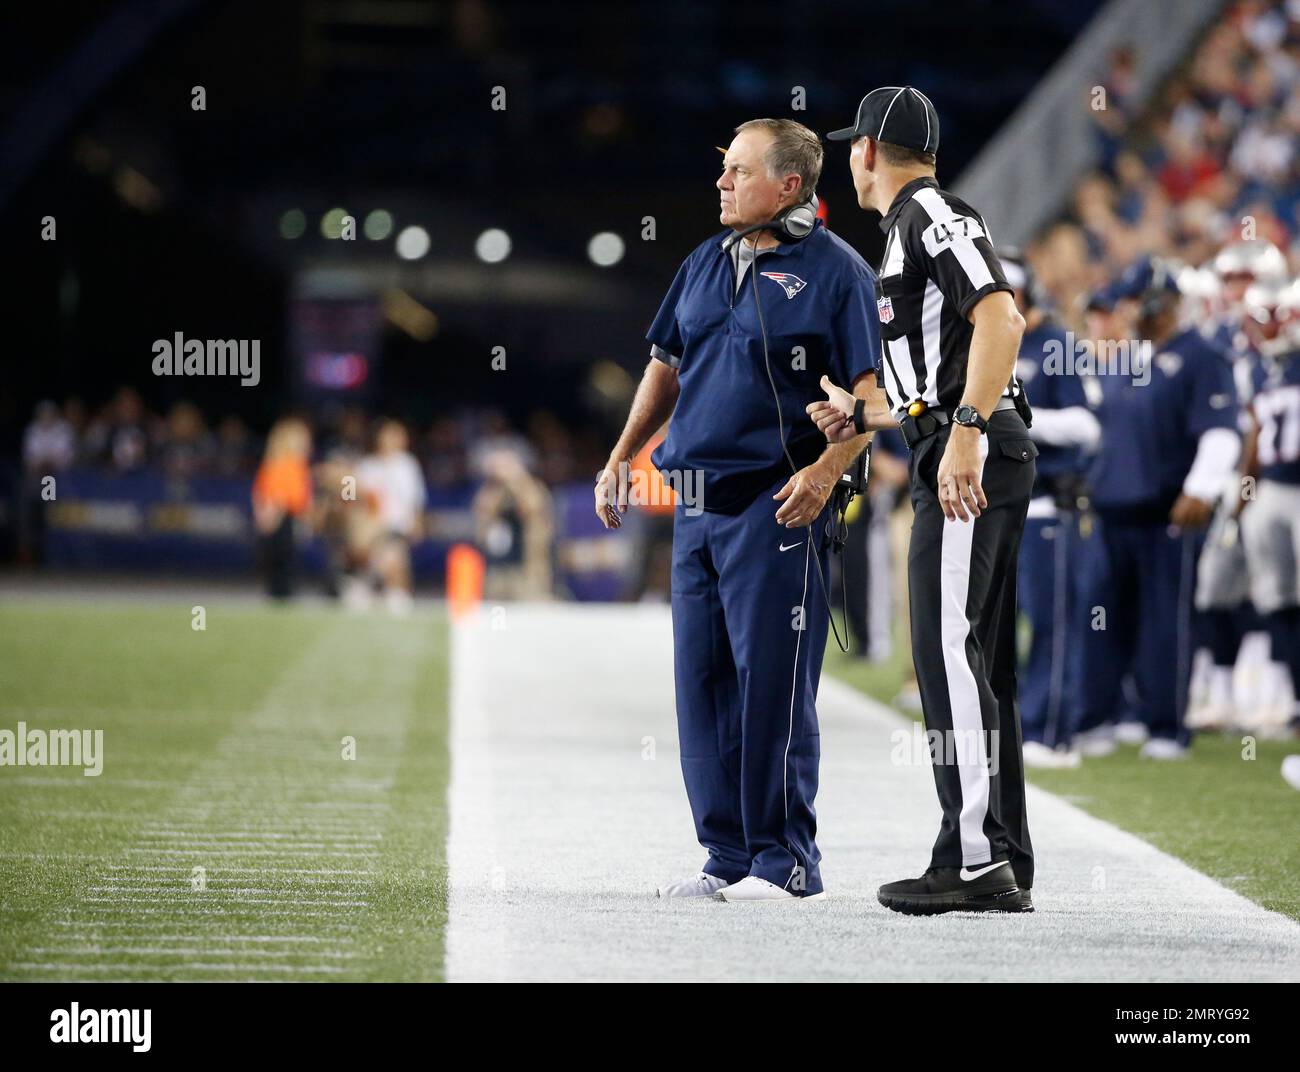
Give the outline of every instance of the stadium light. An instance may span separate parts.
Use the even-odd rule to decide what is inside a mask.
[[[375,209],[367,215],[363,224],[363,232],[368,239],[375,241],[381,241],[389,237],[393,230],[394,220],[391,213],[382,209]]]
[[[325,213],[321,221],[321,234],[328,239],[337,239],[341,237],[344,219],[348,214],[346,210],[340,207],[335,207]]]
[[[422,227],[414,225],[405,228],[399,233],[396,242],[396,249],[399,256],[408,260],[417,260],[424,256],[429,250],[431,243],[429,233]]]
[[[508,257],[512,248],[511,240],[507,232],[497,227],[484,231],[478,238],[475,245],[475,251],[479,259],[487,263],[499,263]]]
[[[600,232],[592,237],[587,248],[588,256],[593,263],[601,267],[609,267],[615,265],[623,258],[625,247],[624,243],[620,236],[612,232]]]
[[[280,218],[279,229],[282,237],[289,240],[293,240],[302,237],[306,229],[306,216],[302,210],[295,208],[286,211]]]

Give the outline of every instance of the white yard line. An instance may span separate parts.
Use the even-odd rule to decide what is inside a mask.
[[[337,974],[346,970],[337,966],[238,964],[235,928],[273,929],[280,922],[321,928],[321,941],[288,955],[320,960],[357,959],[362,953],[337,955],[326,946],[352,945],[349,923],[370,907],[388,802],[353,798],[391,790],[400,757],[390,749],[380,758],[372,751],[359,772],[340,759],[330,781],[319,779],[320,747],[340,733],[337,711],[322,701],[323,668],[356,656],[345,630],[328,630],[284,672],[262,701],[184,780],[130,784],[167,786],[175,794],[141,823],[133,840],[83,888],[78,903],[65,909],[33,944],[38,950],[73,941],[83,944],[102,927],[112,930],[114,951],[125,957],[157,948],[158,930],[203,929],[210,932],[190,939],[195,959],[185,964],[154,965],[157,972],[190,978],[232,971]],[[0,972],[90,971],[112,975],[113,965],[39,961],[29,950],[0,967]],[[383,682],[397,696],[407,695],[418,671],[422,639],[412,633],[410,658],[393,661],[400,669]],[[398,705],[391,716],[359,712],[354,732],[390,735],[400,731],[404,709]],[[197,892],[189,887],[192,865],[205,867],[207,888]],[[133,978],[149,972],[151,966],[127,963],[120,970]],[[312,866],[337,860],[339,867]]]
[[[681,783],[675,730],[670,621],[663,607],[508,607],[503,628],[493,629],[490,615],[453,631],[450,897],[446,971],[447,979],[956,980],[1300,980],[1300,925],[1249,901],[1163,852],[1045,792],[1030,788],[1030,818],[1038,862],[1034,914],[904,917],[884,910],[874,896],[880,883],[924,870],[940,818],[930,769],[891,764],[892,734],[912,723],[824,676],[819,701],[822,737],[821,791],[817,803],[827,901],[783,906],[659,902],[653,891],[657,881],[693,872],[702,862]]]
[[[308,954],[294,950],[243,949],[217,948],[197,945],[164,947],[152,946],[109,946],[105,947],[78,945],[65,947],[37,947],[26,950],[27,954],[59,956],[149,956],[153,957],[194,956],[218,956],[275,958],[298,957],[309,955],[314,958],[331,959],[354,959],[361,954],[330,950],[313,950]]]
[[[121,975],[148,973],[152,974],[180,972],[185,974],[234,971],[255,973],[262,972],[273,972],[291,974],[345,974],[349,969],[333,966],[305,965],[301,966],[270,964],[191,962],[176,966],[124,964],[93,964],[59,961],[55,962],[18,962],[11,965],[14,969],[25,971],[83,972],[87,973]]]
[[[291,943],[346,943],[352,939],[339,939],[317,935],[227,935],[222,937],[222,942]],[[156,933],[148,936],[150,942],[170,941],[201,942],[210,940],[210,936],[205,935]],[[97,928],[98,932],[106,931],[111,932],[114,937],[134,933],[135,928],[128,924],[118,922]],[[59,936],[59,940],[74,941],[84,941],[84,935]],[[56,924],[66,926],[80,926],[80,922],[72,920],[57,920]]]
[[[378,872],[362,869],[263,868],[255,867],[231,867],[223,865],[218,871],[222,872],[322,875],[358,875],[373,876]],[[108,870],[114,870],[156,872],[167,872],[188,878],[189,870],[182,865],[156,865],[108,864]]]

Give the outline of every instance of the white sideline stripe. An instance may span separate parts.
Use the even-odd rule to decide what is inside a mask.
[[[966,648],[971,632],[967,609],[976,520],[961,521],[944,519],[941,538],[940,593],[941,640],[946,686],[957,748],[957,767],[962,799],[959,821],[959,835],[963,864],[969,866],[987,863],[992,859],[992,848],[983,828],[988,811],[991,786],[978,687],[971,669]],[[988,449],[987,435],[979,437],[981,480]],[[966,755],[964,742],[978,743],[978,756]]]
[[[938,827],[939,811],[924,745],[917,763],[895,765],[893,733],[913,734],[913,723],[824,674],[818,694],[822,760],[817,815],[827,901],[770,913],[722,903],[667,905],[653,896],[656,883],[695,871],[703,861],[682,787],[675,728],[670,617],[666,607],[514,606],[508,630],[492,632],[486,620],[454,627],[452,650],[452,767],[448,853],[449,906],[445,973],[448,980],[977,981],[1300,981],[1300,925],[1246,899],[1130,834],[1032,786],[1027,805],[1038,858],[1034,915],[948,915],[920,920],[887,912],[875,899],[879,884],[923,871]],[[632,650],[638,657],[624,666],[617,704],[587,684],[592,661]],[[646,737],[655,741],[654,760],[641,758]]]

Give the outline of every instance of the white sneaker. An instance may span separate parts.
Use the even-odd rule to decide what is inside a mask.
[[[1232,702],[1207,702],[1189,708],[1183,722],[1187,729],[1208,732],[1217,732],[1229,730],[1237,724],[1237,714]]]
[[[1292,788],[1300,791],[1300,754],[1286,756],[1282,763],[1281,772],[1283,777]]]
[[[748,876],[737,883],[726,887],[717,894],[723,900],[730,902],[788,902],[819,900],[826,898],[824,892],[802,897],[796,895],[766,880],[753,876]]]
[[[1075,742],[1081,755],[1086,758],[1093,758],[1106,756],[1114,753],[1117,747],[1115,736],[1115,727],[1111,724],[1104,724],[1093,729],[1078,733],[1075,737]]]
[[[1143,745],[1150,739],[1149,729],[1143,723],[1136,721],[1126,721],[1120,723],[1115,727],[1114,736],[1117,742],[1128,745]]]
[[[384,598],[387,611],[393,616],[407,616],[413,608],[413,598],[410,592],[399,588],[391,588],[386,590]]]
[[[344,580],[342,595],[342,603],[347,610],[354,612],[363,612],[369,610],[372,602],[373,593],[367,580],[356,577],[349,577]]]
[[[1078,751],[1062,751],[1051,748],[1040,742],[1034,741],[1024,741],[1022,750],[1025,767],[1044,769],[1076,769],[1082,761]]]
[[[1284,737],[1292,712],[1292,704],[1289,699],[1283,703],[1275,701],[1258,705],[1248,710],[1242,710],[1236,722],[1237,728],[1242,731],[1276,739]]]
[[[1190,757],[1190,750],[1185,746],[1174,740],[1158,738],[1152,738],[1141,746],[1140,753],[1141,758],[1160,760],[1181,760]]]
[[[661,885],[657,889],[657,895],[661,898],[711,898],[727,887],[726,881],[701,871],[697,875]]]

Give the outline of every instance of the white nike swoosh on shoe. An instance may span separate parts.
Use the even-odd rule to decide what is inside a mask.
[[[779,547],[779,551],[783,552],[798,546],[802,545],[803,541],[798,542],[787,546],[783,544]]]
[[[1003,866],[1004,862],[996,862],[983,867],[977,870],[969,870],[964,867],[959,871],[960,878],[964,881],[971,881],[999,867]]]

